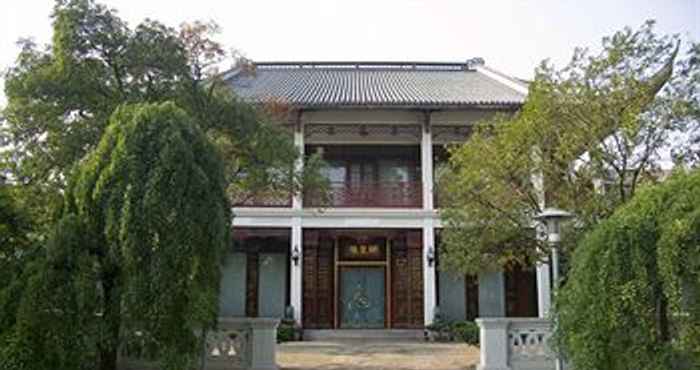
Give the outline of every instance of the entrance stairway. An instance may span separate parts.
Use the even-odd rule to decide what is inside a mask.
[[[398,329],[339,329],[337,330],[304,330],[303,341],[328,341],[349,339],[374,340],[379,340],[422,341],[424,338],[424,330]]]

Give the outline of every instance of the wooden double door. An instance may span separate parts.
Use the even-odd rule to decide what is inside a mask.
[[[421,230],[304,230],[303,285],[303,323],[305,328],[325,329],[366,328],[423,328],[423,279]]]

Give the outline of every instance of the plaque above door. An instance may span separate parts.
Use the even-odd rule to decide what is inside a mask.
[[[372,238],[361,238],[341,237],[339,240],[338,260],[343,261],[352,262],[352,261],[385,262],[387,257],[387,239],[382,237]]]

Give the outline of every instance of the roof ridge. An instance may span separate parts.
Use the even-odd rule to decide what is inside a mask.
[[[428,69],[447,70],[474,70],[473,65],[468,62],[443,62],[411,61],[293,61],[266,61],[264,62],[252,62],[256,68],[269,69],[361,69],[365,70],[384,69],[413,70],[424,70]]]

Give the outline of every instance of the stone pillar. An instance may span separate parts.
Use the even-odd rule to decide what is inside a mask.
[[[252,322],[252,333],[251,344],[250,369],[259,370],[277,370],[279,369],[276,363],[276,345],[277,327],[280,321],[276,319],[259,319]]]
[[[302,322],[302,282],[303,250],[301,219],[298,217],[294,217],[292,228],[290,250],[290,256],[293,256],[296,249],[298,252],[298,259],[296,262],[290,258],[290,303],[294,310],[294,318],[300,326]]]
[[[434,185],[433,172],[433,151],[432,136],[430,126],[430,113],[426,111],[423,125],[421,145],[421,165],[423,197],[423,209],[428,210],[433,210],[433,189]]]
[[[479,317],[505,317],[505,281],[503,272],[499,271],[494,272],[485,272],[480,274],[478,278],[479,304]]]
[[[423,257],[424,307],[424,321],[425,325],[431,324],[433,320],[436,303],[436,286],[435,255],[435,243],[433,221],[432,219],[425,219],[423,230]],[[432,254],[432,262],[429,262],[429,254]]]
[[[502,318],[477,318],[476,322],[480,328],[480,361],[476,368],[478,370],[511,370],[508,364],[508,353],[509,349],[508,336],[508,329],[509,321]]]

